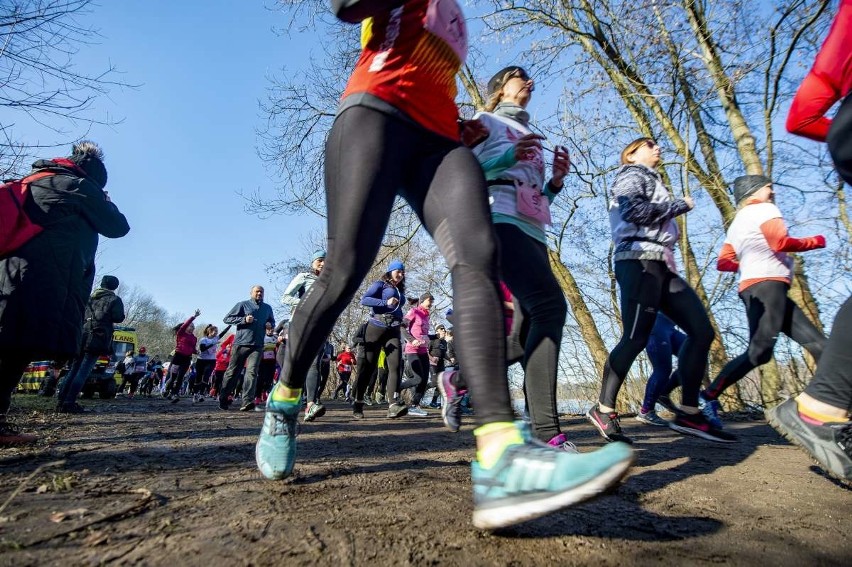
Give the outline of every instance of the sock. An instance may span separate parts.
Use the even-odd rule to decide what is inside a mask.
[[[605,406],[599,402],[598,405],[598,411],[602,413],[610,414],[615,412],[615,409],[607,406]]]
[[[808,408],[797,402],[798,413],[803,420],[812,425],[822,426],[826,423],[845,423],[850,421],[848,417],[845,419],[818,412]]]
[[[294,389],[288,388],[279,382],[274,389],[271,396],[272,400],[276,402],[283,402],[293,404],[299,404],[302,396],[302,388]]]
[[[494,466],[508,446],[519,444],[523,444],[524,440],[514,423],[510,422],[494,422],[482,426],[474,430],[474,435],[478,437],[503,431],[506,435],[499,440],[491,443],[477,450],[477,460],[482,468],[489,469]]]

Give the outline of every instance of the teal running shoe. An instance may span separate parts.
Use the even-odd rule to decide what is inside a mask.
[[[625,475],[634,460],[634,452],[627,443],[613,442],[592,453],[570,453],[527,440],[524,444],[510,445],[492,468],[484,470],[477,461],[472,463],[472,479],[474,491],[473,525],[478,528],[491,530],[505,527],[533,519],[596,497],[615,484]]]
[[[270,397],[268,401],[263,424],[256,446],[256,461],[259,469],[263,476],[269,479],[276,480],[288,477],[292,472],[296,458],[296,441],[300,404],[291,404],[284,402],[276,402]]]

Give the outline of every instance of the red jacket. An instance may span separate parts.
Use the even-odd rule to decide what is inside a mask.
[[[216,362],[214,367],[214,371],[223,371],[227,370],[231,355],[231,351],[232,345],[235,339],[235,335],[231,334],[222,342],[216,355]]]
[[[852,0],[842,0],[829,33],[816,57],[812,68],[801,84],[792,102],[786,123],[787,131],[818,141],[825,141],[831,122],[825,115],[835,102],[848,95],[852,89]]]
[[[198,339],[194,334],[188,332],[187,329],[194,320],[196,316],[192,316],[183,323],[179,328],[176,334],[176,342],[175,353],[190,356],[195,352]]]

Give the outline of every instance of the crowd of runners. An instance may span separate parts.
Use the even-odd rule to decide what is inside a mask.
[[[332,0],[337,18],[363,25],[362,52],[348,82],[326,144],[327,249],[314,253],[309,269],[288,284],[283,301],[293,309],[288,327],[277,323],[260,285],[223,317],[224,330],[208,324],[199,341],[193,325],[199,311],[175,329],[175,350],[166,364],[141,351],[123,362],[130,369],[129,394],[158,392],[169,400],[215,398],[219,408],[265,412],[256,447],[256,465],[268,480],[290,477],[298,460],[297,422],[319,422],[328,410],[322,400],[340,395],[351,404],[352,419],[364,419],[364,406],[386,402],[388,419],[426,416],[428,407],[438,408],[448,429],[458,432],[466,413],[475,421],[476,458],[472,465],[473,525],[490,530],[537,517],[596,496],[623,478],[634,460],[633,441],[622,431],[616,409],[619,391],[636,358],[647,348],[655,369],[637,419],[712,442],[737,442],[719,418],[719,395],[771,357],[779,333],[786,333],[818,360],[817,373],[803,394],[769,411],[771,425],[812,454],[827,471],[841,479],[852,480],[852,378],[850,354],[852,306],[848,300],[837,315],[831,337],[824,336],[789,297],[794,253],[825,247],[824,236],[792,237],[774,200],[774,180],[759,174],[738,175],[731,185],[737,211],[718,256],[717,269],[739,273],[739,293],[749,325],[749,348],[731,361],[702,389],[713,331],[704,305],[676,267],[675,250],[679,237],[677,218],[695,208],[691,197],[675,198],[659,173],[660,147],[653,138],[639,137],[623,146],[608,205],[623,332],[602,370],[600,395],[585,416],[607,443],[597,450],[580,453],[560,427],[556,390],[559,354],[567,311],[566,300],[550,266],[545,230],[551,221],[550,206],[568,183],[572,163],[564,146],[549,147],[529,119],[535,80],[520,66],[503,67],[488,80],[484,108],[469,120],[459,120],[455,77],[467,54],[465,18],[454,1]],[[826,142],[841,176],[852,183],[852,97],[846,97],[833,121],[823,114],[852,88],[850,62],[852,1],[845,0],[811,73],[793,103],[788,129]],[[354,297],[372,267],[398,195],[408,202],[441,251],[452,276],[451,330],[432,323],[433,295],[426,289],[409,301],[404,263],[394,259],[358,299]],[[347,345],[332,345],[328,339],[339,316],[355,298],[370,314]],[[525,412],[520,420],[512,408],[506,368],[517,361],[524,373]],[[76,401],[66,394],[59,411],[74,411]],[[668,421],[656,414],[657,404],[671,412]],[[332,371],[338,378],[331,397],[327,388]],[[428,387],[437,389],[428,403]]]

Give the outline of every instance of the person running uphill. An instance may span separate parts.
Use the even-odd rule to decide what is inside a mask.
[[[414,0],[332,0],[335,14],[344,21],[362,24],[362,52],[348,84],[327,142],[325,167],[328,243],[328,264],[293,316],[284,371],[270,398],[256,449],[256,461],[263,476],[275,480],[291,475],[297,457],[296,428],[305,376],[312,360],[340,313],[346,308],[376,258],[397,194],[406,199],[436,242],[451,271],[459,346],[477,408],[477,460],[472,466],[474,498],[473,524],[490,530],[531,519],[595,496],[623,477],[633,460],[632,450],[625,444],[612,444],[600,450],[580,455],[560,452],[529,440],[522,425],[514,424],[505,365],[505,342],[498,290],[496,241],[490,221],[484,177],[471,151],[460,144],[455,77],[466,57],[467,37],[464,16],[455,0]]]

